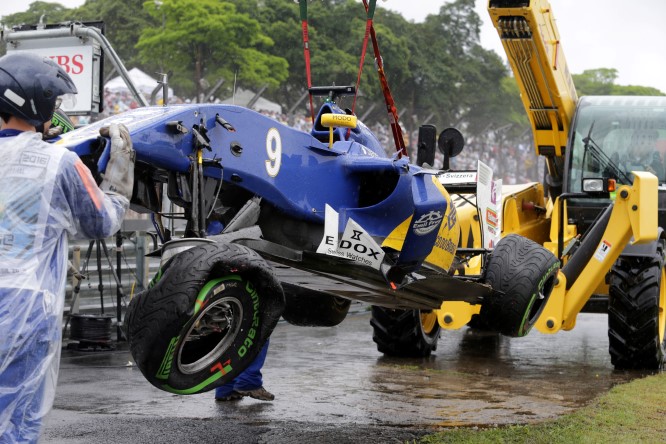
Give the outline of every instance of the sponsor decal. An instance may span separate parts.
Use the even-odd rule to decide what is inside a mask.
[[[354,117],[344,114],[333,114],[330,119],[334,121],[335,122],[353,122],[354,118]]]
[[[456,246],[450,239],[442,237],[443,236],[438,235],[435,242],[435,247],[442,249],[446,251],[451,254],[455,254],[456,248]]]
[[[494,205],[498,205],[499,201],[499,187],[497,181],[493,181],[492,183],[491,181],[491,186],[490,203]]]
[[[457,220],[457,212],[456,207],[455,205],[451,205],[448,201],[447,204],[450,209],[449,214],[447,218],[447,226],[449,230],[453,229],[456,224]]]
[[[494,248],[501,234],[502,220],[502,180],[493,180],[493,171],[489,166],[478,160],[477,202],[482,218],[482,228],[483,244],[484,248]]]
[[[494,229],[497,229],[499,220],[498,221],[498,216],[496,212],[492,209],[487,207],[486,212],[486,222],[488,226]]]
[[[341,237],[338,232],[338,213],[327,205],[326,208],[325,229],[324,236],[317,250],[318,253],[334,256],[355,261],[375,269],[379,269],[385,255],[385,253],[375,241],[360,225],[350,218]]]
[[[477,172],[469,171],[471,172],[447,172],[439,176],[439,180],[441,184],[445,185],[450,184],[458,184],[473,183],[477,182]]]
[[[425,235],[429,233],[438,228],[443,218],[442,212],[433,210],[428,213],[422,215],[418,220],[413,223],[413,230],[415,234],[420,235]]]

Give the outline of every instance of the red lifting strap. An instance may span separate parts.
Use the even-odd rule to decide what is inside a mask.
[[[352,114],[356,113],[355,112],[355,105],[360,83],[363,67],[364,61],[366,54],[368,40],[372,30],[374,29],[373,26],[374,5],[377,0],[371,0],[371,5],[372,9],[369,9],[366,1],[364,0],[364,5],[366,9],[367,15],[366,29],[365,31],[360,60],[355,92],[352,107]]]
[[[307,19],[307,0],[299,0],[300,10],[300,14],[302,25],[302,34],[304,53],[307,85],[309,94],[311,118],[313,125],[315,120],[314,112],[313,97],[310,88],[312,87],[311,76],[310,54],[309,47],[308,28]]]
[[[385,101],[396,149],[400,158],[407,155],[404,139],[399,123],[399,119],[394,100],[392,96],[384,70],[381,56],[373,24],[373,20],[376,4],[376,0],[362,0],[367,14],[366,30],[364,38],[356,85],[356,92],[354,96],[352,108],[352,113],[355,113],[355,105],[362,74],[363,65],[367,50],[367,44],[370,37],[372,40],[374,54],[381,86]],[[311,117],[312,122],[314,125],[314,110],[312,93],[310,91],[312,86],[307,17],[307,0],[299,0],[305,63],[307,84],[309,93]]]
[[[372,15],[374,15],[374,9],[376,0],[370,0],[369,6],[367,0],[363,0],[364,7],[368,13],[369,17],[368,21],[370,34],[372,41],[376,64],[380,82],[385,101],[396,149],[399,154],[399,158],[403,156],[407,156],[407,153],[401,128],[399,124],[399,119],[396,106],[390,90],[383,66],[383,63],[378,44],[374,27],[372,24]],[[366,36],[364,42],[358,80],[360,80],[362,65],[365,54],[365,50],[367,43],[368,30],[366,27]],[[358,93],[358,82],[356,90]]]

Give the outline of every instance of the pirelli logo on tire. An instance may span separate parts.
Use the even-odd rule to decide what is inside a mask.
[[[238,356],[242,358],[254,344],[257,335],[260,322],[259,296],[253,285],[247,281],[245,289],[252,299],[253,309],[253,318],[251,326],[246,337],[237,352]]]
[[[170,342],[161,364],[155,377],[159,379],[167,380],[169,376],[173,360],[174,353],[176,345],[178,341],[178,336],[172,338]]]

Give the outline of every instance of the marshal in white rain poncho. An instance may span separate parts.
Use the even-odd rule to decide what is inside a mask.
[[[41,141],[41,134],[4,129],[0,134],[0,240],[0,442],[37,442],[43,417],[52,406],[58,373],[61,344],[61,328],[68,259],[68,235],[80,238],[105,238],[118,231],[129,203],[125,196],[100,190],[89,171],[74,152]]]

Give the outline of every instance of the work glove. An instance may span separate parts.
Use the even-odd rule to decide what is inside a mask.
[[[63,129],[61,127],[55,126],[57,127],[52,127],[47,130],[43,133],[43,140],[50,140],[55,138],[59,136],[63,133]]]
[[[133,190],[135,154],[129,132],[126,125],[113,123],[106,127],[100,128],[100,134],[105,137],[110,137],[111,141],[109,160],[106,167],[100,189],[106,193],[110,192],[119,194],[124,196],[129,200],[131,199]]]

